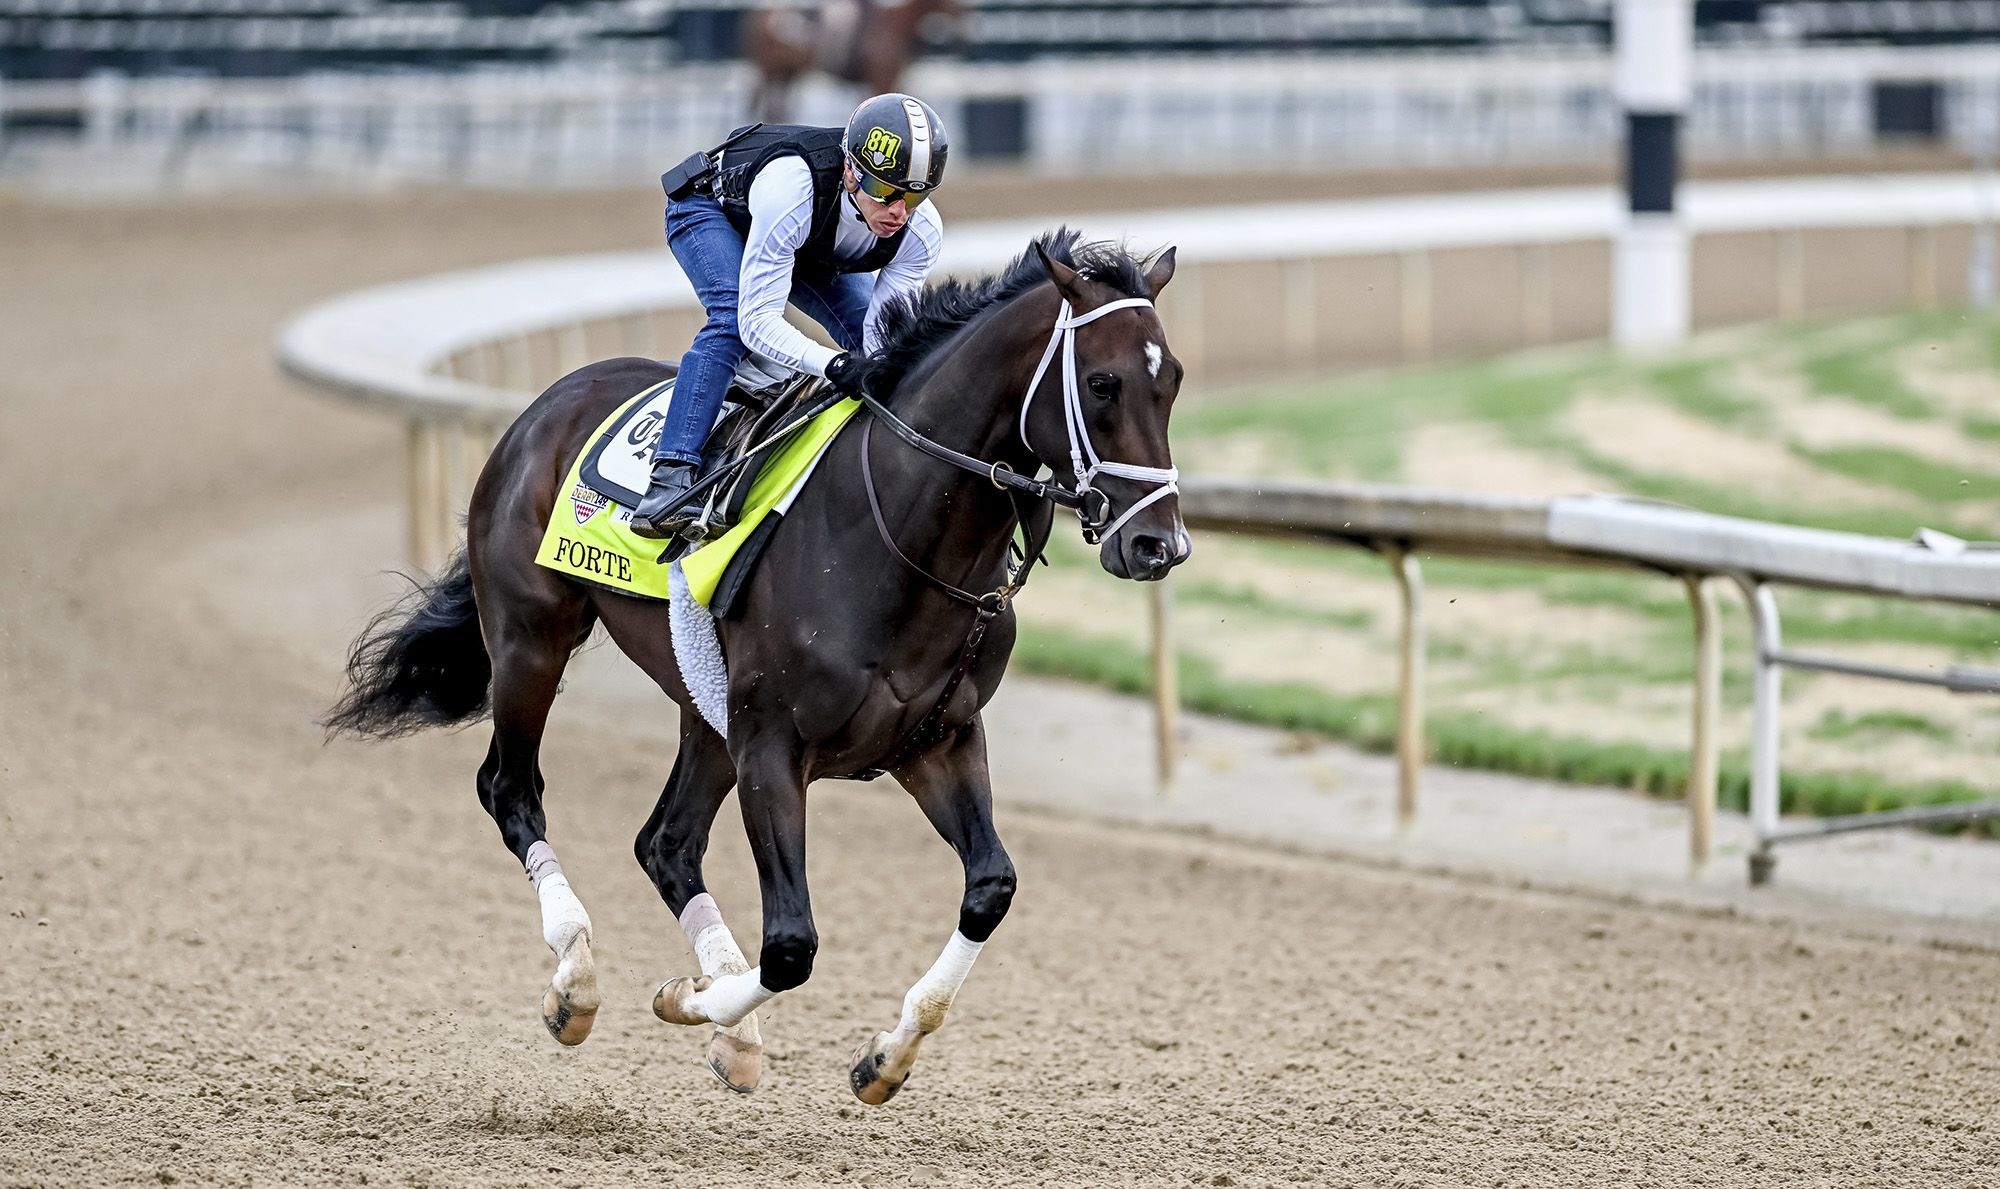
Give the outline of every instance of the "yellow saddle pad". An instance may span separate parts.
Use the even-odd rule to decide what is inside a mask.
[[[670,566],[657,560],[670,543],[641,537],[631,530],[631,510],[584,482],[581,472],[591,447],[653,394],[651,388],[622,405],[593,432],[571,464],[536,557],[538,564],[575,578],[626,593],[668,601]],[[769,516],[783,516],[839,430],[862,405],[850,398],[836,404],[799,429],[765,461],[751,487],[738,523],[724,534],[678,559],[693,597],[706,608],[741,546]]]

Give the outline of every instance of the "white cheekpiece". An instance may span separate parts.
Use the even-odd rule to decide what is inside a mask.
[[[525,865],[527,872],[537,891],[542,911],[544,940],[558,956],[563,955],[579,934],[588,934],[592,925],[583,905],[571,888],[552,849],[546,841],[537,840],[530,848]]]
[[[962,986],[984,944],[966,939],[962,933],[955,931],[936,962],[906,994],[897,1033],[926,1035],[940,1028],[957,991]]]

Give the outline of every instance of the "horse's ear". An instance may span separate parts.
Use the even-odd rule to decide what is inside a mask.
[[[1032,244],[1050,278],[1061,293],[1074,304],[1078,303],[1080,295],[1079,291],[1080,274],[1073,268],[1052,257],[1039,239]]]
[[[1149,291],[1149,297],[1156,299],[1175,273],[1176,247],[1170,246],[1156,258],[1144,276]]]

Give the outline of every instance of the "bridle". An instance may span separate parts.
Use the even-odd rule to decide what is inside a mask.
[[[1052,336],[1027,390],[1019,420],[1019,435],[1023,445],[1033,451],[1027,437],[1027,421],[1036,392],[1059,348],[1063,354],[1064,419],[1075,483],[1073,491],[1086,543],[1094,544],[1115,534],[1129,519],[1149,505],[1177,491],[1178,469],[1149,467],[1101,461],[1090,441],[1081,406],[1075,350],[1075,329],[1114,311],[1129,308],[1152,308],[1153,302],[1144,298],[1125,298],[1108,303],[1080,316],[1072,316],[1069,300],[1063,300]],[[1130,505],[1116,520],[1107,525],[1111,501],[1092,481],[1101,474],[1159,486],[1150,494]]]
[[[1017,473],[1003,461],[987,462],[933,441],[903,421],[872,395],[860,397],[871,417],[862,430],[860,468],[873,521],[885,546],[903,565],[957,601],[974,607],[976,615],[938,699],[896,750],[886,768],[892,768],[943,738],[943,719],[959,687],[978,660],[989,625],[1009,607],[1047,548],[1047,533],[1037,542],[1025,500],[1043,499],[1078,512],[1085,541],[1093,545],[1117,532],[1136,512],[1177,490],[1178,469],[1103,462],[1090,441],[1081,408],[1074,344],[1076,328],[1117,310],[1152,306],[1148,298],[1124,298],[1073,317],[1070,302],[1063,300],[1050,340],[1024,398],[1019,427],[1022,443],[1033,453],[1025,432],[1030,405],[1059,348],[1063,356],[1064,415],[1075,487]],[[885,520],[871,472],[871,433],[878,420],[911,445],[958,468],[984,477],[1009,495],[1025,540],[1010,550],[1016,559],[1001,586],[981,596],[962,589],[925,570],[899,547]],[[1110,521],[1110,498],[1092,483],[1099,474],[1162,485]]]
[[[1070,301],[1062,301],[1051,337],[1024,396],[1018,427],[1021,443],[1032,452],[1027,436],[1027,420],[1036,394],[1059,350],[1062,355],[1064,418],[1074,482],[1069,488],[1052,479],[1021,475],[1003,462],[986,462],[933,441],[907,424],[871,395],[861,397],[868,411],[911,445],[962,470],[984,475],[998,488],[1051,502],[1077,512],[1086,544],[1096,544],[1114,534],[1138,512],[1177,490],[1178,470],[1102,461],[1091,442],[1082,410],[1075,350],[1075,329],[1121,309],[1154,307],[1150,299],[1133,297],[1113,301],[1082,315],[1072,316]],[[1112,521],[1110,497],[1093,483],[1100,474],[1159,486]],[[878,514],[877,523],[885,542],[899,557],[903,556]],[[964,594],[904,559],[910,566],[939,587]],[[867,434],[872,425],[864,428],[864,476],[867,480]],[[871,507],[875,501],[873,486],[868,482]],[[1032,557],[1021,569],[1022,580]]]

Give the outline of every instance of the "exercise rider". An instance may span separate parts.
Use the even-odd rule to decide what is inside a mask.
[[[667,241],[707,312],[707,320],[683,358],[653,464],[650,489],[634,511],[632,528],[644,537],[665,537],[700,511],[696,506],[666,515],[694,484],[703,446],[736,369],[747,349],[791,369],[823,376],[839,389],[856,395],[856,358],[879,345],[878,319],[888,301],[921,288],[942,247],[942,221],[926,201],[942,179],[947,152],[945,133],[931,107],[907,95],[891,93],[869,99],[855,110],[844,128],[761,124],[739,130],[717,148],[691,157],[663,176]],[[841,348],[837,351],[816,343],[784,320],[788,300],[821,325]]]

